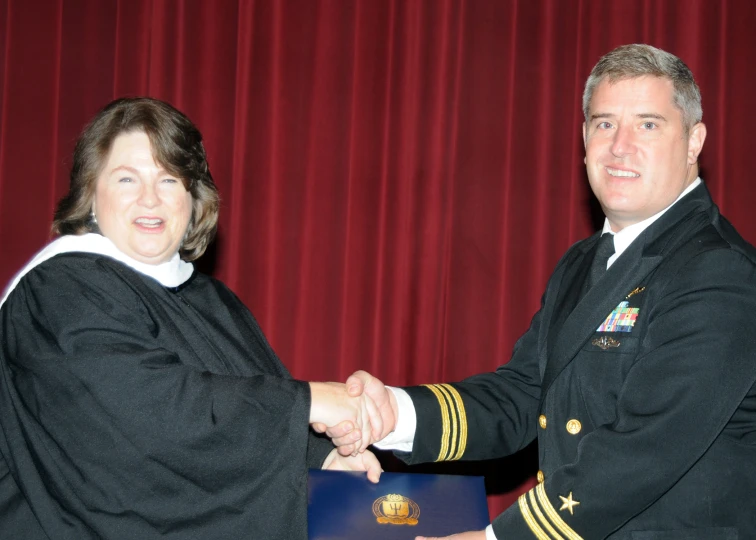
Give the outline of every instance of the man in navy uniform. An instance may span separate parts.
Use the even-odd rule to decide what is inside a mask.
[[[688,67],[678,57],[646,45],[624,45],[601,58],[588,78],[583,95],[585,160],[589,181],[606,217],[602,231],[572,246],[558,263],[528,331],[517,341],[510,361],[494,371],[455,383],[391,389],[362,371],[347,381],[357,394],[364,390],[380,403],[392,432],[378,446],[392,448],[409,463],[463,459],[490,459],[513,453],[537,438],[539,451],[538,484],[496,518],[486,530],[453,536],[460,540],[578,539],[703,540],[756,538],[756,289],[756,252],[719,212],[698,174],[698,158],[706,137],[699,90]],[[349,452],[360,430],[328,429],[343,452]]]

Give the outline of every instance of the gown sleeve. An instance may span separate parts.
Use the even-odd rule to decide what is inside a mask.
[[[252,527],[265,538],[300,538],[306,528],[306,468],[324,458],[324,444],[308,432],[310,396],[307,383],[284,377],[260,364],[255,373],[243,376],[204,369],[191,342],[169,315],[144,302],[143,294],[132,279],[101,258],[58,256],[26,274],[1,310],[2,336],[0,387],[0,449],[44,529],[55,538],[148,537],[247,538]],[[286,520],[264,518],[272,509]]]

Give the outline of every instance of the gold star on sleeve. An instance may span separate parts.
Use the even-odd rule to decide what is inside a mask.
[[[560,507],[560,511],[567,509],[571,515],[574,515],[573,508],[581,503],[573,499],[573,495],[571,491],[568,496],[569,497],[559,496],[559,497],[564,504]]]

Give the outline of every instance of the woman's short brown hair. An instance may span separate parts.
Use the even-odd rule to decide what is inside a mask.
[[[119,98],[103,108],[83,131],[76,144],[70,176],[69,192],[58,203],[52,227],[53,233],[60,235],[77,234],[100,231],[91,217],[91,212],[97,179],[106,162],[114,141],[121,134],[133,132],[144,132],[149,138],[155,162],[171,174],[182,180],[185,187],[192,197],[192,214],[186,234],[179,251],[182,259],[189,261],[194,260],[201,256],[216,234],[219,209],[219,197],[209,169],[200,131],[185,115],[167,103],[153,98]]]

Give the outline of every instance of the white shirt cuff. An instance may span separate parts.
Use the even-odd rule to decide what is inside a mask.
[[[379,442],[373,445],[384,450],[397,450],[405,452],[411,452],[412,450],[417,421],[416,412],[412,400],[404,389],[387,386],[386,388],[393,393],[396,399],[398,408],[398,417],[395,429]]]
[[[497,540],[497,539],[493,531],[492,525],[489,525],[485,530],[486,540]]]

